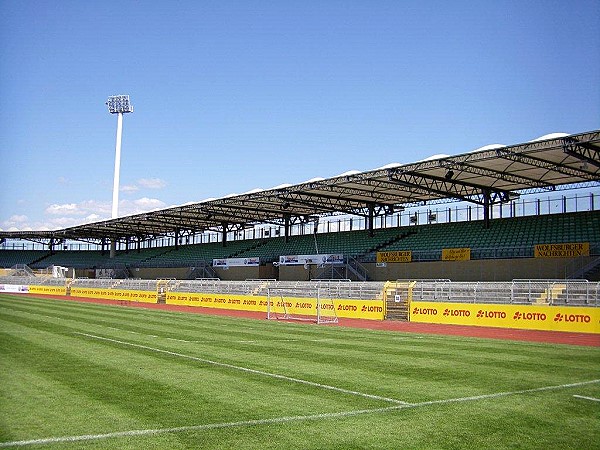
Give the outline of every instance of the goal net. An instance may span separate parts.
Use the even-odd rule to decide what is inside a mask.
[[[330,291],[327,287],[319,286],[270,286],[267,291],[267,319],[286,320],[295,320],[315,322],[319,324],[332,323],[337,323],[338,319],[333,298]]]

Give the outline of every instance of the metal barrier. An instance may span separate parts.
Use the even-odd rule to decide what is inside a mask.
[[[467,303],[527,304],[575,306],[600,306],[600,283],[583,280],[514,280],[510,282],[455,282],[440,280],[426,280],[418,281],[413,291],[413,301],[429,301]]]
[[[397,282],[412,281],[412,301],[452,302],[463,303],[528,304],[574,306],[600,306],[600,282],[590,282],[586,280],[515,280],[508,282],[453,282],[449,280],[397,280]],[[381,282],[300,281],[251,280],[242,281],[201,280],[169,280],[168,288],[169,292],[185,292],[248,295],[266,295],[270,287],[275,288],[287,295],[312,289],[326,289],[331,298],[352,299],[382,299],[385,283]],[[156,291],[158,280],[126,279],[93,279],[81,278],[77,279],[37,277],[23,277],[8,276],[0,278],[0,284],[37,285],[66,285],[68,279],[71,287],[80,287],[110,289]]]

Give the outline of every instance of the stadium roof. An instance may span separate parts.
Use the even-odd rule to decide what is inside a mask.
[[[580,183],[598,183],[600,179],[600,130],[571,135],[555,134],[533,141],[511,146],[492,145],[472,152],[451,156],[434,157],[409,164],[392,164],[365,172],[349,172],[332,178],[311,180],[297,185],[288,185],[236,195],[52,231],[30,231],[0,232],[0,238],[32,240],[77,240],[97,242],[105,240],[144,239],[165,236],[183,236],[208,230],[229,231],[270,223],[280,225],[311,221],[320,216],[338,213],[345,213],[372,218],[408,207],[444,199],[456,199],[488,206],[496,203],[510,201],[523,192],[534,190],[554,190],[559,186]]]

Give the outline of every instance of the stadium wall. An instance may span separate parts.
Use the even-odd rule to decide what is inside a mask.
[[[146,280],[151,280],[168,278],[177,279],[187,279],[190,271],[190,267],[174,267],[170,268],[138,268],[132,269],[135,278],[140,278]]]
[[[214,268],[217,275],[221,280],[230,281],[235,281],[251,279],[277,279],[277,272],[272,264],[267,265],[244,267],[237,267],[233,266],[228,269],[218,268]]]
[[[314,271],[316,266],[308,266],[305,269],[303,265],[293,265],[288,266],[279,266],[279,281],[311,281],[311,276]]]
[[[377,281],[382,281],[398,279],[449,279],[453,281],[510,281],[514,279],[563,279],[579,267],[583,266],[592,261],[596,257],[580,257],[576,258],[532,258],[492,259],[461,261],[440,261],[397,263],[387,263],[385,267],[379,267],[374,263],[364,264],[372,280]]]
[[[577,258],[524,258],[502,259],[486,259],[463,261],[437,261],[398,263],[387,263],[385,267],[377,267],[376,263],[363,263],[371,281],[383,281],[399,279],[449,279],[455,281],[510,281],[514,279],[563,279],[576,269],[589,263],[597,257],[579,257]],[[230,281],[240,281],[250,279],[277,279],[281,281],[310,281],[316,272],[316,266],[282,266],[276,267],[269,264],[256,267],[231,267],[227,270],[218,268],[214,270],[221,280]],[[151,279],[171,278],[180,279],[189,279],[190,267],[175,267],[173,268],[146,268],[132,269],[134,278]]]
[[[215,272],[218,278],[225,281],[240,281],[250,279],[276,279],[278,275],[275,267],[269,264],[255,267],[231,267],[227,270],[220,268],[215,268]],[[191,267],[171,267],[169,268],[138,268],[132,269],[134,277],[148,280],[169,278],[178,279],[190,279]]]

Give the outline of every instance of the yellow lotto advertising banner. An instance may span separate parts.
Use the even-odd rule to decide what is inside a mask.
[[[384,316],[383,300],[335,300],[334,303],[336,310],[337,317],[377,320],[383,320]]]
[[[442,249],[442,261],[467,261],[471,259],[471,248],[448,248],[446,249]]]
[[[176,293],[172,292],[167,294],[166,304],[248,311],[267,312],[268,297],[243,295],[190,293]],[[356,318],[376,320],[383,320],[383,300],[363,300],[336,299],[321,301],[322,310],[328,310],[326,315],[331,315],[331,310],[335,310],[336,317]],[[287,297],[283,300],[279,299],[272,300],[271,311],[280,311],[284,308],[283,301],[285,304],[285,308],[289,314],[312,316],[316,317],[316,298],[297,298]]]
[[[389,251],[385,252],[376,252],[376,262],[381,263],[385,262],[386,263],[394,263],[399,262],[403,263],[412,261],[412,251]]]
[[[30,285],[27,292],[34,294],[59,295],[66,295],[66,286],[50,286]]]
[[[157,303],[157,293],[153,291],[123,290],[95,288],[71,288],[71,292],[70,295],[74,297],[93,298],[112,300],[120,300],[136,302],[151,303]]]
[[[266,311],[266,298],[262,297],[242,295],[216,294],[169,292],[166,297],[166,303],[171,305],[190,306],[215,308],[224,309],[250,311]]]
[[[571,243],[549,244],[539,244],[534,246],[534,256],[537,258],[563,258],[572,257],[589,256],[589,242],[585,242],[583,243]]]
[[[411,302],[410,322],[465,325],[507,328],[590,333],[600,334],[600,308],[592,307],[561,307],[557,306],[468,304],[427,302]]]

